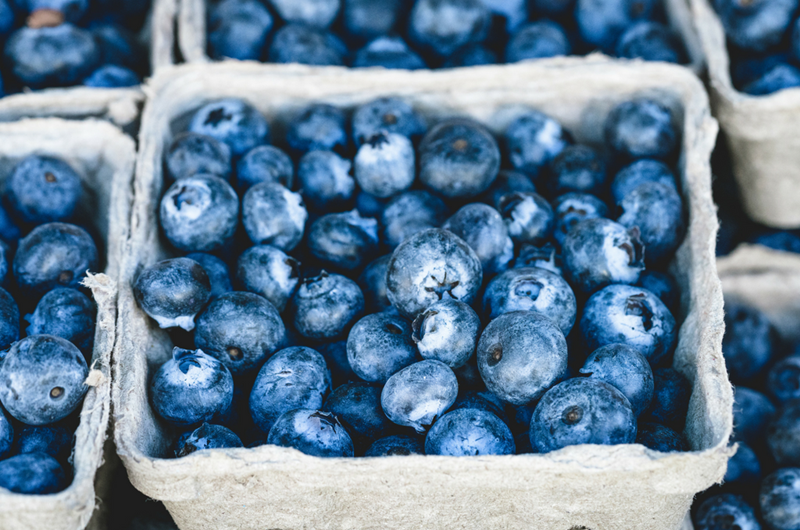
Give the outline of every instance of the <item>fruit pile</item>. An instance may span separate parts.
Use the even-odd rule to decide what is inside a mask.
[[[557,121],[533,109],[520,113],[498,138],[473,119],[453,118],[430,123],[403,99],[381,98],[356,107],[351,114],[322,103],[302,108],[270,146],[270,123],[242,99],[209,102],[194,113],[187,131],[176,136],[164,155],[166,186],[158,211],[163,235],[176,256],[143,269],[132,285],[138,305],[161,327],[169,330],[176,348],[150,379],[149,398],[154,412],[175,430],[174,454],[179,457],[208,448],[277,444],[320,456],[374,456],[404,454],[475,455],[549,452],[569,445],[641,443],[658,451],[689,450],[682,434],[692,385],[670,365],[678,334],[678,286],[664,271],[685,233],[685,211],[671,165],[678,161],[681,139],[672,110],[651,99],[636,98],[613,107],[605,122],[603,150],[577,144]]]
[[[223,0],[209,2],[207,9],[207,46],[209,57],[218,60],[228,58],[283,63],[409,69],[473,66],[585,53],[597,50],[619,57],[685,63],[686,54],[680,39],[667,25],[663,4],[657,0],[512,0],[504,2],[481,0],[392,0],[377,2],[370,0]]]
[[[66,162],[55,158],[33,155],[19,161],[6,180],[0,219],[0,281],[5,288],[0,288],[0,448],[0,487],[17,493],[40,494],[59,492],[71,482],[71,460],[74,433],[79,421],[79,408],[88,389],[86,385],[94,338],[96,307],[81,284],[88,270],[97,271],[99,264],[98,250],[92,237],[82,227],[65,222],[76,219],[76,210],[84,194],[80,177]],[[21,330],[20,309],[33,311],[25,316],[28,326]]]

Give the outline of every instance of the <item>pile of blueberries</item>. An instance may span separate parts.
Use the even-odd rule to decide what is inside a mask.
[[[548,452],[570,445],[640,443],[659,451],[689,450],[683,432],[691,391],[690,382],[671,366],[679,325],[674,316],[680,294],[674,279],[663,271],[685,234],[685,211],[672,168],[680,152],[680,133],[671,109],[651,99],[635,98],[615,106],[604,123],[605,150],[577,144],[559,122],[533,109],[519,113],[498,139],[473,119],[453,118],[430,124],[404,100],[383,97],[354,108],[350,120],[343,110],[324,104],[309,105],[290,121],[280,147],[269,145],[269,124],[257,110],[238,98],[212,101],[194,113],[188,131],[177,135],[164,154],[167,188],[159,205],[160,229],[177,257],[150,265],[135,278],[133,288],[139,306],[180,345],[150,378],[149,395],[154,413],[174,428],[176,457],[207,448],[273,445],[292,447],[310,455],[339,457],[417,454],[478,455]]]
[[[739,528],[743,530],[757,530],[763,527],[773,530],[795,530],[800,528],[800,348],[791,348],[781,342],[766,315],[757,309],[732,298],[725,297],[726,333],[723,342],[723,351],[731,381],[735,384],[734,425],[734,441],[739,447],[729,462],[724,482],[703,495],[704,500],[696,505],[694,518],[696,530],[715,530],[719,528]]]
[[[405,69],[444,68],[518,62],[523,60],[588,53],[597,50],[619,57],[685,63],[687,58],[680,38],[667,26],[663,4],[658,0],[288,0],[220,0],[207,3],[207,47],[209,56],[218,60],[226,58],[284,63]]]
[[[151,0],[0,0],[0,45],[3,51],[2,76],[0,83],[0,96],[27,89],[38,90],[48,88],[81,85],[102,88],[113,88],[139,85],[149,68],[148,54],[135,35],[142,28]]]
[[[81,285],[88,271],[97,271],[100,265],[98,249],[88,230],[70,222],[81,218],[78,209],[84,193],[79,175],[64,161],[53,157],[33,155],[20,160],[5,180],[0,211],[0,310],[0,462],[0,487],[17,493],[46,494],[61,491],[72,481],[71,457],[74,434],[79,422],[80,407],[88,388],[86,384],[93,347],[96,313],[95,304]],[[28,325],[23,327],[21,314]]]

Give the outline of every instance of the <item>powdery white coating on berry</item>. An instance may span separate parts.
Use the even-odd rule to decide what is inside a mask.
[[[506,237],[502,251],[493,259],[487,264],[486,268],[487,272],[496,272],[504,270],[508,268],[508,264],[514,259],[514,245],[513,241],[510,237]]]
[[[517,193],[505,196],[499,201],[509,235],[516,243],[536,243],[549,237],[552,231],[554,219],[552,209],[544,199],[535,193]]]
[[[301,158],[298,170],[298,177],[310,202],[315,203],[321,206],[330,201],[346,200],[351,197],[355,189],[355,180],[350,175],[352,165],[350,161],[341,157],[332,151],[311,151]]]
[[[179,386],[187,388],[203,388],[216,379],[215,371],[220,369],[220,362],[208,355],[200,349],[196,349],[191,357],[194,362],[182,364],[186,369],[185,374],[180,367],[181,363],[179,359],[173,359],[165,363],[159,371],[162,372],[162,376],[171,386]]]
[[[421,434],[454,403],[458,393],[458,383],[455,375],[446,364],[433,360],[425,360],[413,364],[397,372],[389,378],[381,393],[381,405],[388,418],[395,423],[413,428]]]
[[[299,193],[295,193],[286,188],[281,191],[287,207],[286,209],[289,218],[298,229],[302,230],[308,217],[308,212],[304,206],[302,197]]]
[[[476,253],[480,260],[484,271],[491,273],[495,272],[508,263],[513,257],[513,242],[509,237],[504,221],[500,214],[491,206],[479,203],[473,203],[463,207],[444,223],[442,228],[450,231],[465,241]]]
[[[342,215],[350,225],[359,227],[369,238],[373,243],[378,244],[379,242],[378,229],[378,223],[376,219],[369,217],[362,217],[357,209],[354,209]]]
[[[490,20],[490,13],[480,0],[421,0],[414,3],[409,22],[410,28],[409,32],[416,41],[430,48],[436,53],[442,56],[448,56],[467,43],[481,41],[485,36]]]
[[[387,198],[409,188],[413,183],[415,176],[415,155],[413,145],[407,137],[393,133],[381,133],[363,143],[355,156],[355,176],[361,188],[368,193],[381,198]]]
[[[150,315],[158,324],[160,328],[165,329],[175,327],[179,327],[187,331],[193,330],[195,326],[195,321],[194,323],[195,316],[179,316],[175,318],[171,318],[154,314]]]
[[[604,236],[602,248],[603,254],[606,258],[607,267],[610,274],[613,279],[621,283],[631,284],[637,281],[641,270],[630,266],[630,256],[628,252],[619,246],[625,237],[620,236],[617,229],[611,225],[605,225],[602,232]]]
[[[569,145],[568,137],[559,122],[541,112],[530,110],[516,118],[507,128],[504,137],[507,152],[513,167],[518,170],[532,176],[537,176],[542,168],[564,149]]]
[[[270,244],[285,251],[290,251],[299,243],[302,238],[308,215],[304,205],[302,195],[293,192],[278,184],[265,182],[251,187],[245,195],[242,202],[243,223],[250,239],[257,244]]]
[[[270,0],[270,3],[275,9],[284,21],[302,23],[314,27],[324,29],[330,26],[338,13],[341,6],[341,0]]]
[[[432,359],[443,362],[453,369],[464,365],[473,356],[480,329],[480,319],[470,306],[461,302],[453,300],[442,300],[432,305],[413,322],[414,333],[413,337],[421,356],[425,359]]]

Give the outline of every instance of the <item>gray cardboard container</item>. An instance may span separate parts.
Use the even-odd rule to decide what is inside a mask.
[[[733,87],[729,70],[730,64],[723,26],[708,0],[690,0],[693,17],[707,63],[709,85],[712,108],[729,144],[733,170],[747,215],[759,223],[780,228],[800,228],[800,170],[800,137],[797,133],[797,124],[800,119],[800,89],[794,88],[780,91],[771,95],[754,97],[740,92]]]
[[[98,309],[94,348],[87,383],[90,387],[82,405],[73,454],[74,479],[68,488],[56,494],[46,495],[22,495],[0,488],[0,530],[79,530],[85,528],[93,514],[106,481],[98,471],[104,459],[103,453],[110,417],[111,357],[116,336],[117,298],[117,278],[120,271],[123,241],[129,237],[129,220],[132,197],[131,185],[135,163],[135,146],[133,140],[108,122],[95,120],[75,121],[49,118],[24,120],[14,123],[0,123],[0,183],[4,182],[16,163],[26,156],[34,154],[54,156],[65,160],[83,179],[84,196],[79,206],[79,217],[90,221],[101,237],[106,259],[105,273],[90,274],[85,283],[92,291]]]

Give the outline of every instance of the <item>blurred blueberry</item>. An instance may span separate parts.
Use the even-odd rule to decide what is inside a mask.
[[[358,284],[364,295],[367,312],[379,312],[385,310],[391,306],[386,289],[386,273],[391,255],[385,255],[373,261],[365,267],[358,279]]]
[[[414,428],[419,434],[424,434],[431,425],[454,403],[458,393],[458,383],[453,371],[445,364],[436,360],[424,360],[410,365],[393,374],[387,381],[381,393],[381,405],[387,417],[394,423]]]
[[[605,121],[604,131],[606,143],[614,153],[622,158],[633,159],[643,158],[670,159],[679,148],[680,132],[669,108],[653,100],[640,98],[620,103],[610,112]],[[643,0],[633,0],[638,3]]]
[[[754,446],[759,446],[763,440],[769,424],[775,416],[776,410],[774,406],[764,394],[742,386],[735,386],[734,391],[733,422],[734,430],[734,440],[740,440]]]
[[[254,147],[269,142],[269,127],[264,117],[252,106],[240,99],[229,98],[208,103],[195,112],[189,127],[190,132],[210,136],[228,145],[234,157],[238,157],[243,155]]]
[[[211,292],[211,285],[208,274],[198,262],[185,258],[176,258],[161,261],[144,269],[135,280],[133,288],[135,297],[141,309],[157,322],[161,328],[180,327],[187,331],[194,329],[196,316],[203,308],[209,299]]]
[[[12,296],[4,289],[0,288],[0,351],[7,349],[20,338],[20,315],[18,307]]]
[[[461,409],[476,409],[492,413],[502,420],[513,430],[519,426],[514,423],[509,421],[509,417],[504,410],[505,403],[493,394],[487,391],[483,391],[465,390],[459,389],[459,395],[455,402],[450,409],[450,411]],[[530,421],[530,415],[528,415],[525,430],[529,429]],[[526,408],[526,406],[514,407],[515,409]]]
[[[765,522],[774,530],[791,530],[800,527],[800,468],[795,467],[780,469],[765,478],[761,485],[760,492],[760,499],[761,515]]]
[[[487,48],[483,45],[478,43],[473,43],[465,46],[459,49],[450,56],[442,66],[444,68],[453,68],[477,66],[496,64],[499,62],[497,54]]]
[[[649,182],[657,182],[666,186],[671,187],[677,190],[674,174],[670,168],[661,161],[649,159],[640,159],[626,166],[617,173],[611,185],[611,191],[615,205],[621,203],[626,196],[636,189],[642,184]]]
[[[513,436],[507,425],[494,414],[478,409],[464,408],[447,413],[433,425],[425,439],[425,453],[429,455],[460,456],[499,455],[515,454],[516,450]]]
[[[498,209],[505,221],[509,236],[517,244],[538,244],[543,243],[551,237],[554,229],[554,214],[551,206],[544,198],[534,192],[514,192],[502,196],[499,201]]]
[[[400,134],[381,131],[365,141],[359,148],[354,161],[354,169],[355,177],[361,189],[370,194],[380,198],[388,198],[411,187],[416,173],[414,148],[409,138]]]
[[[355,206],[362,217],[373,217],[379,220],[382,215],[384,208],[388,202],[388,200],[378,198],[363,191],[358,191],[356,195]]]
[[[556,120],[538,111],[529,110],[519,116],[509,124],[504,134],[504,148],[506,155],[515,169],[535,179],[546,165],[571,143],[570,136]]]
[[[84,352],[91,352],[95,330],[95,322],[96,306],[90,298],[76,289],[66,288],[55,288],[44,295],[38,303],[33,314],[26,315],[25,319],[30,323],[26,330],[28,335],[48,334],[63,338],[71,342]]]
[[[728,296],[725,301],[725,333],[723,337],[722,350],[728,372],[732,382],[736,384],[744,383],[757,377],[774,356],[776,347],[776,336],[773,328],[767,316],[757,308],[746,305]]]
[[[422,358],[437,360],[454,369],[464,365],[474,354],[481,326],[480,320],[475,312],[469,305],[455,300],[443,299],[431,305],[413,321],[413,339]]]
[[[536,193],[536,188],[527,175],[514,171],[509,171],[501,170],[495,180],[483,195],[481,200],[498,210],[501,198],[505,195],[517,192],[527,192]]]
[[[793,466],[800,467],[800,399],[794,399],[785,403],[779,408],[775,417],[768,427],[767,434],[767,441],[771,454],[779,466]]]
[[[639,22],[630,27],[622,34],[615,47],[615,55],[622,58],[641,59],[648,61],[658,61],[674,63],[684,63],[685,61],[680,38],[668,27],[662,24],[653,22]]]
[[[14,429],[11,423],[4,413],[2,409],[0,409],[0,461],[1,461],[11,455],[12,447],[14,444]]]
[[[363,313],[365,304],[363,294],[356,283],[343,276],[322,271],[318,276],[304,279],[295,293],[292,301],[294,326],[302,336],[313,339],[337,339],[346,336],[350,327]]]
[[[292,160],[285,152],[271,145],[263,145],[252,148],[237,164],[236,170],[237,178],[237,188],[243,193],[253,185],[263,182],[269,182],[276,183],[291,189],[293,184],[294,176],[294,168]]]
[[[681,373],[672,368],[656,368],[653,372],[654,387],[653,398],[649,408],[642,417],[647,420],[660,423],[681,433],[684,428],[692,390],[691,383]]]
[[[346,46],[334,35],[326,31],[299,24],[287,24],[276,32],[269,50],[269,62],[286,64],[295,63],[317,66],[343,66],[347,52]]]
[[[268,438],[268,444],[294,448],[308,455],[323,457],[354,457],[354,450],[352,441],[347,431],[333,414],[326,412],[304,409],[297,409],[288,412],[281,416],[270,431]]]
[[[409,19],[409,31],[410,37],[415,43],[428,52],[440,57],[448,57],[459,48],[469,43],[480,42],[486,38],[490,23],[490,12],[481,0],[416,0]]]
[[[640,274],[639,279],[635,285],[646,289],[656,295],[667,307],[674,315],[679,308],[680,296],[680,289],[673,277],[668,274],[662,272],[651,270],[645,270]]]
[[[180,458],[201,450],[220,448],[234,448],[243,447],[241,440],[234,432],[223,426],[205,423],[190,433],[189,436],[178,441],[175,448],[175,456]]]
[[[370,445],[374,441],[388,435],[393,428],[392,422],[386,417],[381,406],[381,387],[363,382],[356,382],[340,385],[325,401],[324,410],[333,414],[347,429],[356,448],[357,453],[363,453]]]
[[[559,245],[563,246],[568,233],[579,222],[587,219],[604,218],[608,216],[608,208],[605,203],[593,195],[585,193],[570,192],[560,196],[552,202],[555,218],[555,225],[554,236]]]
[[[341,0],[269,0],[269,2],[281,18],[288,23],[301,23],[313,27],[323,29],[329,27],[336,17],[341,7]]]
[[[572,145],[564,148],[559,154],[555,156],[550,164],[548,186],[551,192],[555,196],[568,192],[579,192],[591,194],[601,194],[604,190],[607,177],[605,162],[595,150],[585,145]]]
[[[122,66],[139,73],[146,67],[147,59],[147,54],[133,33],[121,26],[110,23],[103,23],[91,26],[91,31],[98,45],[98,50],[101,56],[99,64]]]
[[[418,139],[426,131],[426,126],[422,117],[403,99],[387,97],[374,100],[361,105],[355,109],[352,119],[352,135],[356,144],[360,145],[380,132],[399,134],[407,137],[414,141]]]
[[[753,96],[759,96],[768,95],[781,90],[800,86],[800,70],[793,66],[788,64],[778,64],[768,70],[760,77],[754,80],[743,87],[742,91]]]
[[[744,442],[737,443],[737,450],[729,460],[727,469],[723,481],[729,486],[735,483],[741,484],[744,488],[753,489],[761,481],[761,466],[755,452]]]
[[[223,0],[217,4],[209,3],[207,43],[209,56],[215,60],[222,60],[227,58],[241,60],[258,60],[263,57],[268,37],[274,25],[273,18],[262,2],[258,0]]]
[[[24,5],[29,14],[39,10],[50,10],[59,11],[63,16],[66,21],[75,23],[80,21],[82,17],[86,14],[89,9],[90,0],[24,0]]]
[[[346,340],[343,341],[329,342],[317,345],[316,348],[324,357],[331,372],[332,384],[332,388],[337,388],[342,384],[359,380],[350,366],[347,356]]]
[[[577,0],[574,14],[580,35],[584,41],[605,51],[613,50],[614,45],[625,30],[639,20],[645,20],[651,18],[658,5],[655,0]]]
[[[798,6],[797,0],[775,0],[767,2],[750,2],[742,0],[714,0],[714,6],[725,30],[726,37],[736,46],[743,49],[757,51],[764,51],[780,42],[786,34],[793,19]]]
[[[343,111],[330,105],[322,104],[314,104],[305,108],[289,122],[286,134],[286,140],[292,150],[300,154],[317,150],[340,150],[346,147],[348,143],[348,138],[346,128],[346,119]]]
[[[713,496],[705,500],[697,510],[693,518],[696,530],[718,530],[727,526],[732,529],[737,528],[741,530],[762,530],[752,507],[746,503],[741,496],[726,493]]]
[[[200,264],[206,272],[209,278],[211,289],[210,297],[213,298],[225,293],[233,290],[230,274],[227,264],[219,258],[210,254],[202,253],[193,253],[186,256],[188,259],[192,259]]]
[[[300,280],[300,274],[299,263],[293,258],[276,248],[268,245],[257,245],[245,251],[239,258],[237,266],[237,278],[246,290],[260,295],[267,299],[282,314],[293,294]]]
[[[13,29],[15,22],[16,16],[13,5],[13,0],[0,0],[0,35],[5,36]]]
[[[800,355],[796,354],[781,360],[770,368],[767,378],[766,388],[773,398],[780,404],[796,398],[800,398]]]
[[[761,245],[776,250],[788,252],[800,253],[800,235],[793,232],[767,229],[755,235],[752,239],[753,243]]]
[[[331,151],[315,150],[307,153],[301,158],[298,168],[298,176],[302,189],[303,197],[314,208],[320,210],[328,210],[342,206],[352,199],[355,189],[355,179],[350,175],[352,165],[350,161]]]
[[[610,344],[594,351],[588,358],[580,370],[580,374],[585,377],[602,380],[620,390],[630,402],[634,415],[638,416],[648,408],[652,399],[654,389],[653,372],[646,358],[638,351],[632,347],[624,344]]]
[[[128,68],[116,65],[106,64],[96,69],[88,76],[84,79],[83,84],[88,87],[99,88],[120,88],[133,87],[141,84],[141,80],[137,74]]]
[[[575,0],[529,0],[528,4],[530,10],[534,13],[540,13],[549,16],[553,16],[562,14],[570,10],[575,5]]]
[[[415,190],[402,193],[394,197],[385,207],[381,216],[382,242],[391,248],[395,248],[407,239],[416,234],[430,228],[438,228],[444,223],[448,215],[448,208],[441,199],[423,190]]]
[[[376,440],[369,448],[363,456],[369,457],[406,456],[414,454],[424,454],[424,446],[423,441],[420,437],[411,435],[393,435]]]
[[[460,209],[443,224],[442,228],[451,232],[462,239],[473,249],[480,260],[483,270],[488,273],[494,273],[505,269],[514,256],[514,246],[501,215],[493,207],[479,203],[473,203],[465,206]]]
[[[390,69],[415,70],[428,68],[420,56],[410,49],[403,39],[399,37],[382,36],[376,38],[357,51],[352,66],[356,68],[379,67]]]
[[[531,245],[525,245],[521,248],[519,253],[513,264],[513,268],[522,268],[531,267],[540,268],[563,276],[561,255],[557,253],[553,245],[548,243],[548,244],[538,247]]]
[[[366,316],[357,322],[350,331],[347,342],[347,358],[352,369],[358,377],[369,382],[385,383],[393,374],[415,362],[417,352],[412,337],[412,331],[410,323],[402,317],[383,312]]]
[[[569,55],[571,51],[571,45],[567,36],[562,27],[557,23],[547,20],[541,20],[524,25],[511,35],[505,50],[505,59],[507,63],[513,63],[531,59],[537,59]]]
[[[404,0],[385,0],[378,2],[371,0],[342,0],[342,18],[345,30],[348,35],[363,39],[371,39],[383,35],[390,34],[397,24],[405,4]]]
[[[688,451],[689,447],[683,435],[669,428],[657,423],[645,422],[639,422],[637,425],[637,434],[635,442],[656,451],[665,452]]]
[[[193,176],[199,174],[206,174],[215,175],[226,180],[230,180],[231,168],[231,151],[227,145],[212,137],[188,132],[184,132],[174,138],[165,156],[165,164],[167,176],[174,180]]]
[[[768,53],[742,54],[738,56],[734,56],[731,62],[730,73],[732,81],[735,87],[740,89],[763,76],[770,70],[779,65],[791,64],[792,59],[789,53],[784,50],[776,50]]]
[[[17,226],[15,221],[13,220],[4,206],[0,203],[0,240],[8,244],[15,244],[22,236],[20,228]]]
[[[247,191],[242,200],[242,219],[244,227],[251,241],[256,245],[269,244],[287,252],[293,250],[302,239],[308,214],[305,207],[302,196],[298,193],[294,193],[283,186],[270,182],[263,182],[253,186]]]
[[[32,155],[21,160],[15,167],[5,183],[5,199],[11,213],[24,223],[39,224],[66,220],[72,217],[82,194],[81,178],[65,161],[52,157]]]
[[[41,495],[56,493],[64,489],[67,485],[67,480],[63,467],[52,457],[43,453],[30,453],[19,455],[0,461],[0,487],[15,493]]]
[[[374,219],[361,217],[356,209],[345,213],[323,215],[310,226],[307,243],[310,251],[323,265],[336,269],[350,271],[362,268],[366,262],[374,257],[378,249],[378,224]]]
[[[17,454],[40,453],[44,453],[54,458],[60,462],[67,462],[72,450],[72,445],[74,434],[65,428],[60,426],[38,426],[34,427],[23,427],[17,436],[16,445]]]
[[[683,210],[683,203],[681,198],[674,188],[657,182],[650,182],[642,184],[625,196],[619,205],[622,213],[616,221],[620,224],[631,230],[638,227],[640,234],[641,240],[644,245],[644,256],[647,264],[657,264],[665,262],[671,258],[678,246],[682,242],[686,229]]]

